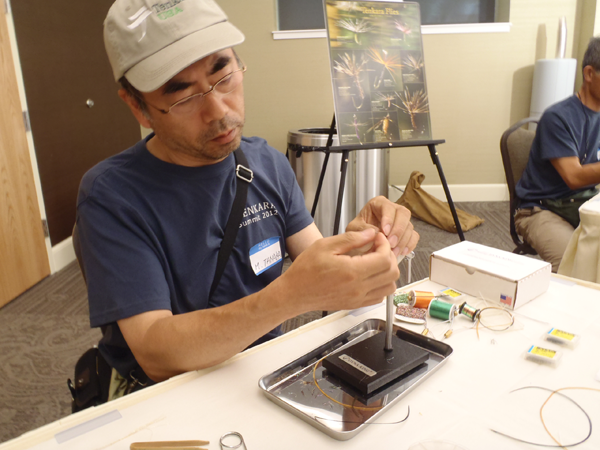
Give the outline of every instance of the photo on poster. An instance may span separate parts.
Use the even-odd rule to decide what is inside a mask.
[[[398,95],[397,91],[386,91],[384,92],[377,92],[372,96],[371,103],[371,111],[376,112],[395,110],[398,107],[393,104],[397,101]]]
[[[371,113],[358,113],[340,113],[340,122],[338,125],[338,132],[344,142],[348,144],[357,144],[361,145],[367,142],[373,142],[373,125],[374,125]]]
[[[400,140],[398,115],[396,111],[390,111],[383,113],[373,113],[373,120],[374,124],[372,128],[367,131],[373,131],[373,142],[397,141]]]
[[[405,83],[423,83],[424,81],[423,75],[424,69],[424,64],[422,52],[406,51],[402,51],[401,62],[403,68],[402,73],[402,81]]]
[[[399,90],[403,89],[403,77],[401,59],[401,52],[397,49],[389,49],[369,47],[367,54],[368,59],[367,70],[369,74],[369,89],[376,92],[380,91]]]
[[[330,45],[333,49],[339,47],[357,49],[364,49],[370,46],[379,47],[392,47],[416,50],[421,50],[420,10],[418,3],[402,2],[373,2],[365,1],[361,2],[326,0],[326,11]]]
[[[362,144],[400,140],[431,139],[431,134],[420,21],[419,3],[403,2],[352,1],[325,0],[326,18],[336,116],[340,134],[340,144]],[[363,123],[371,123],[367,128]]]
[[[398,97],[395,103],[398,109],[397,111],[399,120],[400,140],[427,139],[431,139],[431,131],[429,109],[429,103],[424,84],[419,83],[415,84],[406,84],[403,92],[398,93]]]
[[[369,79],[368,75],[367,58],[363,51],[350,51],[344,50],[332,52],[333,62],[333,74],[334,96],[336,103],[339,107],[340,112],[357,112],[361,110],[368,110],[368,105],[370,101]]]

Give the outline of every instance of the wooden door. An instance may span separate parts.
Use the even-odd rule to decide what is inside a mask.
[[[0,97],[2,101],[0,105],[0,306],[4,305],[48,275],[50,269],[30,158],[23,118],[5,15],[0,8]]]
[[[68,0],[41,1],[37,0],[12,0],[11,5],[31,124],[51,242],[53,246],[71,236],[75,218],[77,192],[83,174],[96,163],[131,146],[141,138],[140,127],[117,95],[118,86],[114,81],[103,43],[103,21],[113,0],[76,1]]]

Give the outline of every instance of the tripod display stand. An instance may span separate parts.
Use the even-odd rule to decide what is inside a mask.
[[[317,206],[327,167],[330,153],[342,153],[341,172],[335,216],[333,234],[336,235],[340,232],[339,228],[343,198],[344,188],[346,181],[347,168],[350,152],[355,151],[391,148],[418,147],[427,147],[433,163],[437,169],[444,191],[457,231],[460,241],[465,240],[464,236],[449,189],[436,149],[436,145],[445,143],[445,140],[421,140],[399,141],[382,142],[365,144],[359,144],[332,146],[333,140],[333,136],[336,130],[335,114],[330,127],[326,148],[322,150],[325,154],[313,205],[311,212],[312,216],[315,216]]]

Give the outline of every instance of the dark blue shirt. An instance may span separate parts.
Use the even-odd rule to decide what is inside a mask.
[[[600,114],[584,106],[578,98],[574,95],[548,108],[540,119],[532,145],[528,162],[525,170],[516,187],[516,194],[519,200],[518,207],[524,207],[541,206],[539,201],[543,199],[555,199],[566,198],[589,188],[590,186],[574,191],[569,188],[552,164],[550,160],[555,158],[572,157],[578,157],[582,165],[597,162],[600,142]]]
[[[281,252],[285,256],[285,239],[313,223],[294,175],[286,157],[259,138],[242,139],[241,147],[254,174],[254,181],[249,185],[246,207],[235,245],[218,287],[209,302],[208,295],[215,273],[217,256],[235,194],[235,170],[233,153],[220,163],[201,167],[186,167],[167,163],[156,158],[146,149],[146,142],[152,135],[131,148],[98,164],[84,176],[79,190],[77,223],[89,296],[91,327],[106,327],[99,349],[111,365],[125,377],[136,363],[116,323],[119,320],[152,310],[171,310],[174,315],[224,305],[261,290],[282,273],[282,261],[257,275],[250,265],[249,254],[251,248],[271,238],[279,241]],[[260,341],[266,340],[280,334],[277,328]]]

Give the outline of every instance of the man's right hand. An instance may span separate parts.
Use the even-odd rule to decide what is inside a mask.
[[[396,258],[392,252],[388,241],[384,235],[370,227],[360,232],[348,232],[340,235],[318,240],[300,254],[288,270],[274,283],[280,283],[286,299],[303,312],[315,310],[330,310],[353,309],[378,303],[387,295],[393,293],[396,288],[395,282],[399,275]],[[372,243],[369,253],[349,257],[348,253]]]

